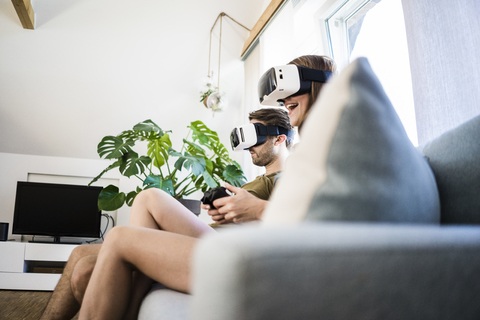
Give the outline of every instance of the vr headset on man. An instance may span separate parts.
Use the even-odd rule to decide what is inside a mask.
[[[293,65],[285,65],[271,68],[263,74],[259,81],[258,88],[260,103],[266,106],[283,106],[283,100],[288,97],[301,95],[311,91],[311,81],[326,83],[333,74],[332,72],[307,68],[308,67]],[[293,131],[285,128],[274,126],[265,126],[259,123],[254,123],[234,128],[230,136],[232,149],[237,151],[264,144],[268,135],[274,136],[284,134],[288,137],[293,137]]]
[[[293,131],[282,127],[276,126],[266,126],[260,123],[251,123],[240,127],[236,127],[232,130],[230,138],[233,151],[246,150],[252,147],[258,146],[263,144],[267,141],[267,136],[275,136],[284,134],[288,138],[292,138],[294,133]]]
[[[271,68],[263,74],[258,83],[258,91],[260,103],[266,106],[284,106],[284,100],[288,97],[301,95],[311,91],[311,81],[326,83],[333,74],[332,72],[307,68],[308,67],[293,65],[285,65]]]

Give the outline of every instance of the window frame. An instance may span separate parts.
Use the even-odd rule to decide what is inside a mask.
[[[350,49],[350,43],[348,35],[347,22],[357,13],[373,0],[345,0],[339,5],[333,5],[333,9],[323,21],[329,54],[336,62],[340,70],[350,63],[350,57],[349,53]],[[333,30],[330,25],[331,22],[334,23],[339,23],[340,25],[338,30]],[[333,19],[337,19],[337,21],[331,21]],[[333,42],[337,42],[335,47]],[[331,36],[335,33],[335,37]],[[338,17],[335,15],[341,15]]]

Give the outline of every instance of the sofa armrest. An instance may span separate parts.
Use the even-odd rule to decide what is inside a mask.
[[[191,318],[201,320],[274,319],[480,319],[480,305],[477,300],[480,295],[480,227],[455,227],[325,223],[273,228],[251,227],[237,228],[209,236],[201,240],[195,252],[193,279],[193,305]]]

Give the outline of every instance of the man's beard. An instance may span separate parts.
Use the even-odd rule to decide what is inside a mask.
[[[265,147],[258,153],[257,154],[254,150],[254,154],[257,156],[256,157],[252,157],[252,161],[256,166],[263,167],[268,165],[273,162],[276,158],[276,156],[274,152],[273,151],[273,146],[269,147],[271,148],[265,148]]]

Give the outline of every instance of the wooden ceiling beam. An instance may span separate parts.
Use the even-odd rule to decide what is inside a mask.
[[[32,29],[32,31],[35,27],[35,14],[33,8],[31,4],[31,0],[12,0],[12,2],[17,13],[24,29]]]
[[[272,0],[262,15],[253,28],[250,32],[249,36],[244,44],[241,54],[242,59],[246,53],[258,38],[272,18],[286,2],[286,0]]]

